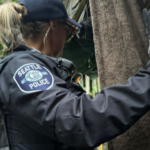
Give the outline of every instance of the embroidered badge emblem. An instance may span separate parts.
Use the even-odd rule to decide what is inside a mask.
[[[21,91],[27,93],[32,93],[40,91],[48,90],[49,89],[53,86],[54,80],[54,79],[51,73],[48,69],[43,66],[36,63],[29,63],[31,64],[26,64],[20,67],[15,73],[13,78],[16,83]]]

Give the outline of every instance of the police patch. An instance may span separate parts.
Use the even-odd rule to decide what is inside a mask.
[[[53,86],[54,80],[53,76],[52,75],[48,69],[47,69],[43,66],[36,63],[30,63],[22,66],[16,71],[13,78],[21,91],[27,93],[32,93],[40,91],[48,90],[49,89]]]

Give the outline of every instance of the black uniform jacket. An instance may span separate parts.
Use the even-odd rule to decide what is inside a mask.
[[[29,53],[25,52],[17,55],[14,59],[10,60],[6,66],[2,70],[0,78],[1,95],[5,108],[18,117],[31,128],[37,132],[48,137],[53,140],[75,147],[86,149],[97,146],[113,138],[129,129],[133,124],[149,110],[150,104],[150,62],[148,65],[146,70],[140,71],[134,76],[129,79],[125,85],[118,85],[105,88],[98,94],[94,98],[82,91],[81,94],[76,94],[67,87],[66,81],[60,78],[58,71],[58,67],[50,58],[46,57],[40,53],[33,51]],[[20,47],[19,50],[28,48],[25,47]]]

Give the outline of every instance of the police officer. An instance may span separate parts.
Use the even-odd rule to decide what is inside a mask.
[[[12,54],[1,61],[0,90],[1,103],[3,115],[10,150],[59,150],[92,149],[126,131],[150,109],[150,63],[148,63],[146,70],[140,71],[133,77],[130,78],[125,85],[117,85],[103,89],[95,98],[85,93],[80,86],[72,82],[71,74],[75,69],[74,65],[68,61],[58,57],[62,55],[66,37],[75,30],[74,26],[81,28],[81,25],[70,19],[68,16],[64,6],[60,0],[21,0],[20,4],[14,3],[6,3],[0,6],[0,41],[5,49],[9,50]]]

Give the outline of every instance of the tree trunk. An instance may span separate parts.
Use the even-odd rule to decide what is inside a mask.
[[[146,64],[148,60],[148,56],[147,52],[148,46],[148,38],[147,38],[144,26],[142,22],[141,10],[139,0],[90,0],[91,12],[93,27],[96,56],[97,64],[101,87],[102,88],[116,84],[120,83],[124,84],[129,77],[132,76],[139,70],[146,67]],[[109,143],[109,150],[150,150],[150,113],[148,113],[124,134],[118,137],[114,140]]]

